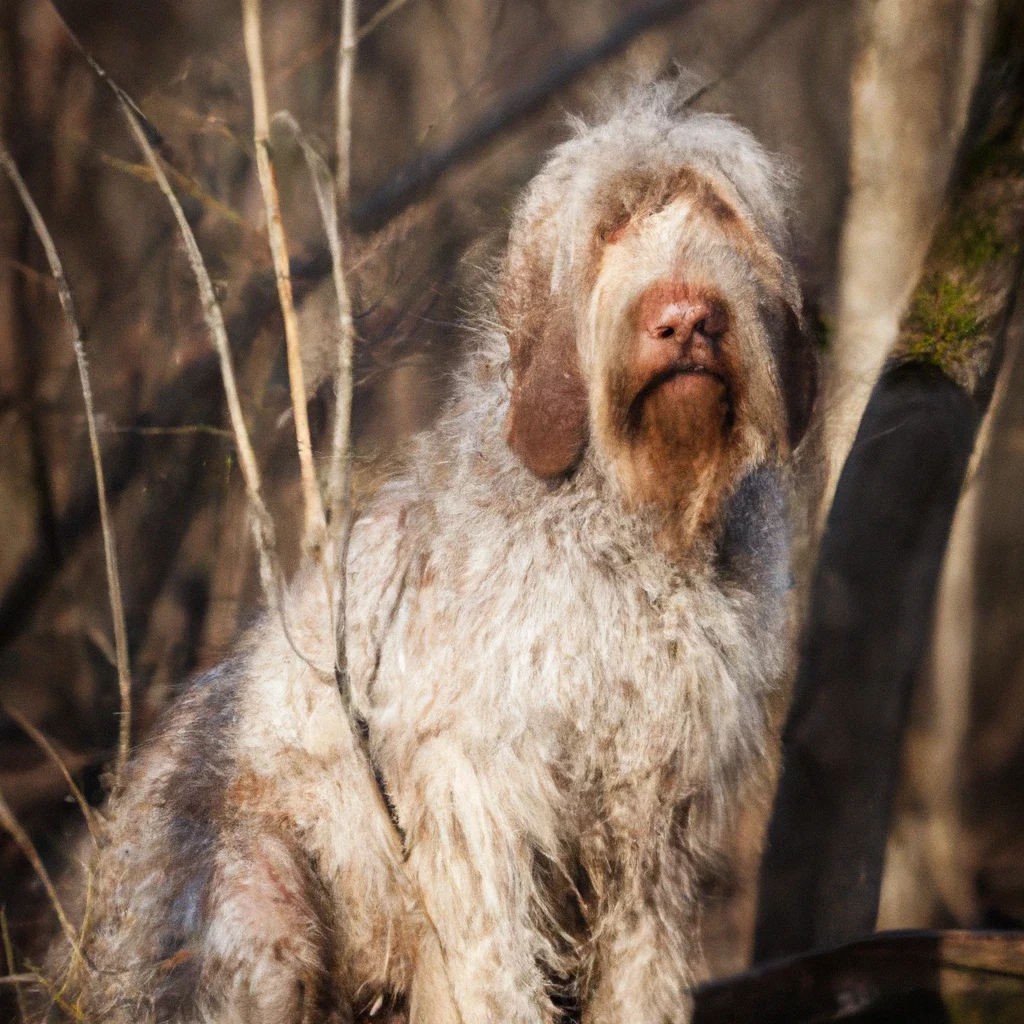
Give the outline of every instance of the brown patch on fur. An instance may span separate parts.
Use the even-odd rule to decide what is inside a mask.
[[[195,957],[195,952],[187,948],[181,948],[175,953],[161,962],[158,966],[158,970],[162,973],[166,973],[172,971]]]
[[[260,775],[248,768],[242,768],[237,773],[227,789],[225,796],[225,805],[229,808],[265,808],[272,793],[272,783],[264,776]]]
[[[639,169],[617,177],[610,182],[596,199],[600,212],[594,239],[597,259],[603,246],[618,243],[632,225],[660,211],[678,198],[687,197],[693,201],[695,209],[725,229],[743,228],[742,219],[732,206],[724,199],[712,183],[689,166],[666,167],[662,174],[655,174],[649,169]]]

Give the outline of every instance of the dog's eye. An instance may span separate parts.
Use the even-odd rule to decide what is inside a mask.
[[[674,327],[670,325],[666,325],[659,329],[657,333],[659,338],[665,339],[673,337],[676,332]]]

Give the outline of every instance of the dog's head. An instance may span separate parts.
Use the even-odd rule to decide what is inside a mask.
[[[629,506],[662,508],[676,525],[674,547],[708,528],[739,480],[755,467],[786,459],[807,428],[815,393],[815,359],[802,325],[801,297],[789,256],[785,175],[749,134],[722,116],[674,112],[669,87],[654,87],[635,95],[608,121],[559,146],[533,182],[514,219],[500,283],[499,312],[509,341],[513,379],[507,425],[508,445],[535,474],[555,481],[571,474],[588,451],[616,482]]]

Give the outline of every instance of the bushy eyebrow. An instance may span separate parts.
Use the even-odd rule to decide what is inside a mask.
[[[691,199],[697,211],[721,226],[744,228],[743,219],[709,179],[689,165],[671,167],[636,169],[617,176],[606,184],[595,198],[595,205],[601,210],[595,233],[600,240],[605,241],[632,221],[658,213],[675,200],[684,197]]]

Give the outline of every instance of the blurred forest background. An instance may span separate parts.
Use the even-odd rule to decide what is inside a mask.
[[[458,326],[503,240],[510,204],[549,146],[566,135],[566,114],[592,111],[601,96],[682,65],[703,83],[695,106],[730,113],[798,170],[803,279],[822,331],[822,421],[812,454],[828,466],[830,494],[881,366],[906,335],[936,227],[955,214],[946,204],[983,69],[1002,54],[1005,11],[989,0],[359,0],[360,39],[354,90],[352,228],[346,249],[357,327],[355,409],[356,489],[367,486],[400,457],[402,442],[436,415],[466,339]],[[220,377],[171,214],[108,91],[72,40],[72,32],[161,132],[177,189],[223,303],[243,400],[288,566],[296,560],[301,503],[281,323],[254,165],[250,95],[237,0],[0,0],[0,132],[57,242],[84,329],[121,564],[138,742],[190,673],[218,662],[263,603],[240,474],[224,411]],[[998,389],[964,494],[942,580],[930,656],[919,670],[887,856],[879,927],[1024,925],[1024,473],[1024,390]],[[0,183],[0,700],[48,735],[93,802],[117,742],[118,691],[96,495],[74,354],[42,251],[13,188]],[[323,228],[300,149],[273,139],[300,314],[311,422],[320,450],[330,421],[337,317]],[[266,63],[272,109],[288,109],[328,160],[333,150],[339,5],[318,0],[264,0]],[[61,773],[12,717],[0,714],[0,791],[51,864],[80,820]],[[740,970],[750,958],[754,888],[766,807],[745,820],[709,908],[706,946],[712,976]],[[36,962],[51,910],[17,845],[0,836],[0,891],[16,949]],[[971,260],[1017,265],[1024,151],[1014,122],[993,217],[974,230]],[[1001,317],[1017,278],[976,296],[957,265],[957,296]],[[1006,371],[1022,329],[1021,316],[1007,320]],[[809,519],[804,561],[813,557],[818,517]]]

